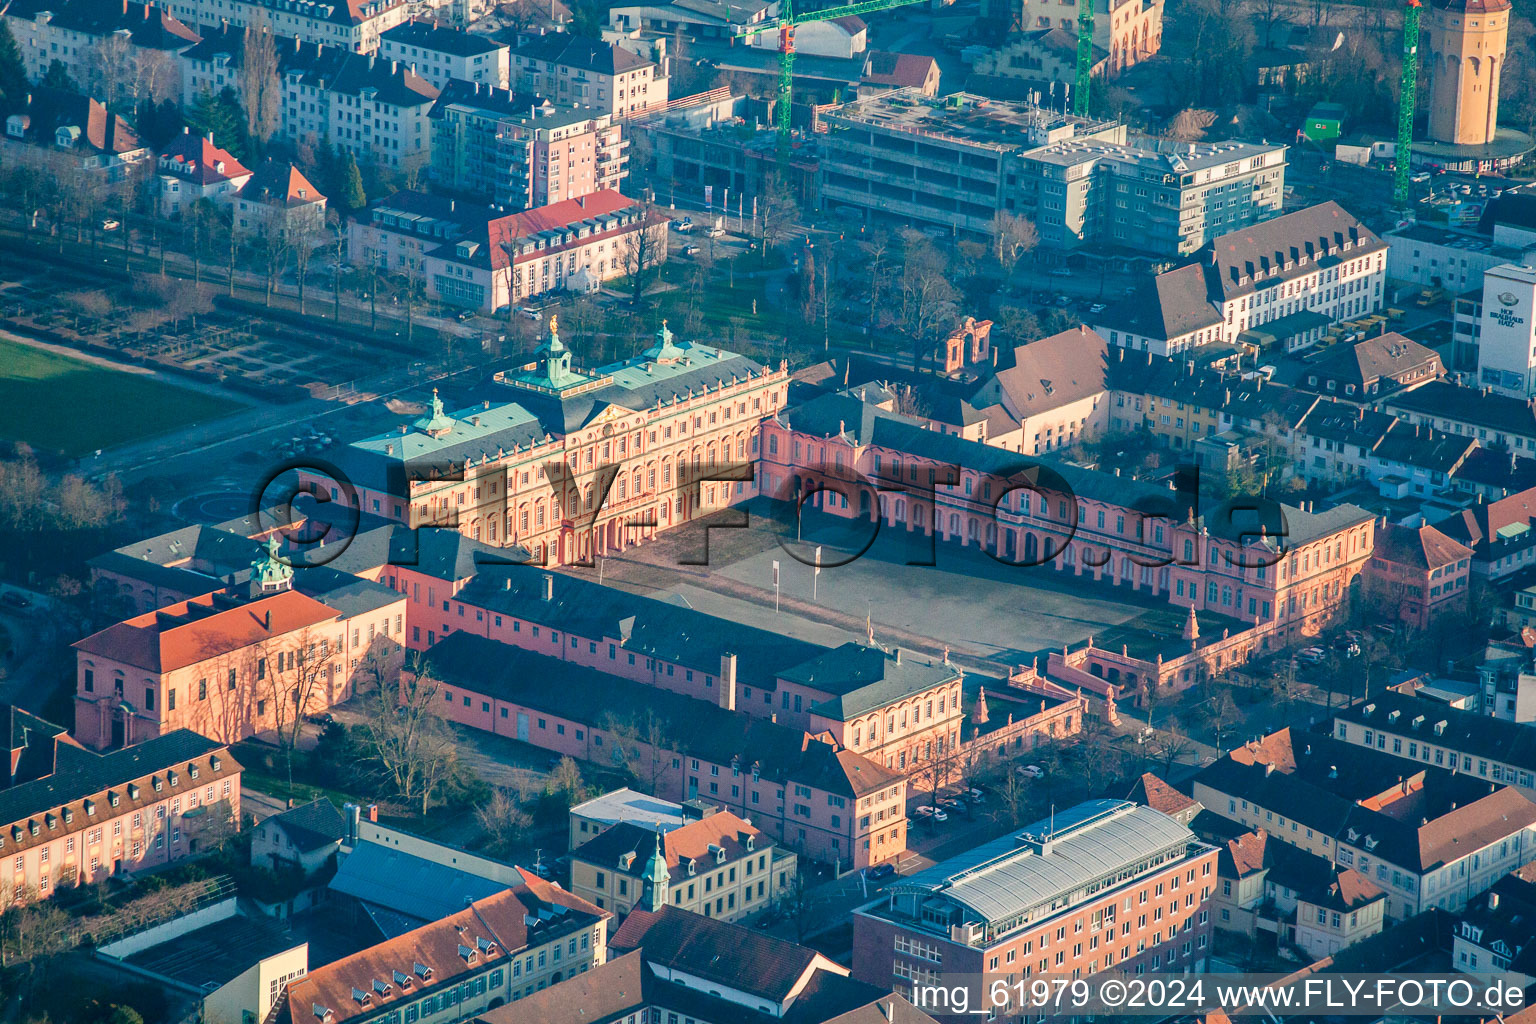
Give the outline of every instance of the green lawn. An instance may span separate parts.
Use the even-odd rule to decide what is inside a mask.
[[[38,450],[56,452],[73,457],[234,412],[236,407],[229,401],[154,380],[147,376],[121,371],[0,338],[0,439],[26,442]]]

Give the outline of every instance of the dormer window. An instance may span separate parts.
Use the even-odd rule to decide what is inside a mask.
[[[179,784],[179,775],[174,769],[167,772],[169,784],[174,788]]]
[[[312,1010],[315,1018],[323,1024],[330,1024],[334,1019],[334,1014],[330,1009],[320,1004],[316,1003],[312,1005]]]
[[[138,800],[140,793],[140,788],[137,783],[130,783],[127,787],[127,792],[130,800]],[[66,808],[66,820],[67,822],[69,813]]]
[[[209,761],[211,769],[217,773],[221,770],[222,764],[221,758],[217,755],[211,756]]]
[[[433,968],[416,961],[413,969],[415,974],[424,981],[430,981],[433,976]]]
[[[371,1005],[372,1001],[372,994],[363,990],[353,987],[352,992],[352,997],[359,1005],[366,1006]]]
[[[109,791],[108,798],[110,806],[117,807],[119,803],[119,794],[115,791]]]
[[[96,802],[92,799],[87,799],[82,802],[86,816],[91,817],[95,816],[96,810]]]
[[[403,991],[409,990],[412,986],[414,982],[413,976],[397,970],[392,971],[393,983]]]
[[[458,955],[469,965],[475,964],[478,960],[479,955],[477,951],[470,947],[460,944],[458,947]]]
[[[152,779],[152,787],[155,792],[160,792],[163,787],[163,783],[159,776],[154,776]]]
[[[190,777],[195,780],[199,777],[199,767],[194,763],[188,765],[188,773]]]
[[[392,985],[388,982],[375,979],[372,984],[373,990],[382,997],[387,997],[391,995],[393,990]]]

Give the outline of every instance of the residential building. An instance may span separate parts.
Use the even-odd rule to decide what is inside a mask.
[[[1389,394],[1381,402],[1382,409],[1412,423],[1475,440],[1481,446],[1524,453],[1526,457],[1536,456],[1536,413],[1529,402],[1480,388],[1459,386],[1444,380],[1435,380],[1409,391]]]
[[[1499,394],[1526,401],[1536,396],[1536,325],[1532,312],[1536,297],[1536,268],[1524,265],[1506,264],[1485,270],[1482,289],[1482,311],[1478,326],[1478,382]]]
[[[1113,75],[1158,53],[1160,49],[1164,4],[1159,0],[1119,0],[1108,5],[1107,9],[1098,13],[1094,21],[1093,45],[1110,53],[1109,74]],[[1045,0],[989,0],[987,6],[1008,22],[1013,31],[1024,31],[1051,28],[1071,33],[1075,43],[1078,27],[1076,12],[1053,7]]]
[[[967,78],[967,91],[989,94],[996,92],[1005,97],[1021,86],[1038,91],[1053,106],[1059,97],[1066,101],[1076,84],[1077,34],[1074,29],[1058,27],[1039,27],[1011,33],[989,52],[979,56],[972,65],[972,75]],[[1108,70],[1110,52],[1095,44],[1090,57],[1092,76],[1103,78]]]
[[[117,186],[133,182],[139,169],[147,166],[151,155],[130,123],[94,98],[37,87],[28,96],[22,109],[7,116],[5,133],[0,148],[7,162],[61,174],[66,169],[78,170],[100,186]]]
[[[359,54],[377,53],[382,33],[404,22],[411,16],[413,5],[403,0],[356,0],[343,4],[288,3],[283,0],[168,0],[166,11],[188,25],[214,27],[226,24],[236,27],[264,27],[279,36],[299,40],[311,46],[333,47]]]
[[[1161,445],[1178,450],[1190,450],[1203,437],[1215,435],[1220,429],[1222,413],[1230,398],[1230,382],[1217,372],[1197,367],[1192,360],[1132,351],[1128,346],[1111,346],[1104,354],[1110,390],[1108,428],[1112,432],[1145,431]]]
[[[497,217],[495,208],[441,196],[418,190],[404,189],[372,201],[348,223],[348,258],[354,266],[376,265],[381,271],[399,273],[424,272],[426,253],[471,235],[475,225]]]
[[[1111,969],[1124,973],[1159,972],[1166,975],[1203,972],[1213,931],[1209,904],[1216,882],[1217,849],[1199,841],[1189,829],[1153,809],[1122,801],[1094,799],[902,879],[853,912],[853,978],[905,994],[945,976],[1089,975]],[[969,1018],[941,1014],[941,1020]]]
[[[862,18],[854,15],[820,21],[803,22],[795,26],[794,40],[795,52],[800,55],[829,57],[846,60],[853,59],[866,52],[869,28]],[[748,44],[758,48],[778,50],[779,37],[776,25],[747,39]],[[674,9],[682,8],[684,4],[675,4]],[[776,8],[779,4],[773,3],[768,7]]]
[[[1295,944],[1316,961],[1382,932],[1387,901],[1381,889],[1359,872],[1345,867],[1336,871],[1325,890],[1298,895],[1296,911]]]
[[[1473,550],[1429,525],[1415,527],[1386,523],[1377,529],[1374,547],[1365,574],[1365,590],[1370,599],[1378,601],[1383,614],[1395,614],[1396,619],[1412,629],[1426,630],[1449,617],[1466,611],[1469,605],[1469,587]]]
[[[1189,254],[1217,235],[1279,213],[1286,148],[1243,144],[1172,144],[1129,134],[1124,125],[1073,117],[1028,104],[986,99],[961,92],[931,101],[914,89],[900,89],[842,105],[820,115],[828,130],[824,140],[822,202],[866,219],[881,213],[968,234],[991,234],[997,213],[1015,213],[1035,222],[1042,247],[1059,251],[1108,244],[1166,257]]]
[[[1472,550],[1472,573],[1490,582],[1504,579],[1529,567],[1536,558],[1536,496],[1536,487],[1492,501],[1481,500],[1434,524],[1440,532]]]
[[[1104,311],[1092,317],[1094,329],[1114,346],[1145,352],[1152,356],[1183,359],[1185,354],[1220,340],[1224,333],[1224,318],[1216,305],[1209,301],[1205,271],[1200,265],[1192,263],[1139,281],[1133,294],[1124,301],[1110,303]]]
[[[696,38],[734,39],[755,25],[771,21],[778,16],[779,4],[774,0],[664,0],[658,3],[614,7],[609,9],[608,20],[611,27],[625,33],[637,30],[669,35],[681,31]]]
[[[476,1024],[587,1024],[592,1021],[639,1022],[684,1019],[719,1021],[784,1020],[805,1024],[934,1024],[932,1018],[886,988],[852,980],[847,969],[816,951],[761,932],[666,906],[657,912],[635,911],[612,936],[609,963],[543,991],[482,1014]]]
[[[279,1024],[357,1024],[390,1020],[405,1012],[424,1024],[455,1021],[526,996],[606,963],[607,913],[525,870],[519,885],[473,902],[453,914],[313,970],[289,983],[276,1019]]]
[[[59,885],[89,885],[113,875],[152,870],[211,849],[240,824],[241,766],[219,743],[182,728],[122,750],[101,754],[78,745],[59,727],[11,705],[0,705],[9,756],[0,775],[0,858],[9,866],[0,887],[12,895],[51,897]]]
[[[75,737],[98,750],[131,745],[184,727],[229,743],[269,729],[293,728],[296,717],[319,713],[351,696],[358,667],[370,657],[385,665],[398,660],[403,644],[406,597],[384,586],[361,579],[317,599],[292,589],[294,567],[281,557],[276,533],[254,565],[250,584],[216,590],[127,619],[76,642]]]
[[[1414,423],[1411,429],[1400,421],[1372,451],[1367,479],[1376,484],[1382,495],[1390,498],[1431,497],[1451,491],[1455,486],[1455,476],[1478,448],[1478,442],[1459,435],[1447,434]]]
[[[583,105],[621,120],[667,106],[669,80],[664,59],[659,63],[620,45],[561,32],[524,37],[512,48],[509,85],[513,92],[543,95],[556,103]],[[612,9],[609,18],[614,18],[621,9]]]
[[[1536,724],[1536,666],[1533,662],[1532,648],[1525,643],[1524,627],[1520,627],[1520,639],[1513,641],[1493,641],[1488,644],[1478,668],[1478,677],[1481,690],[1480,710],[1489,717],[1527,725]],[[1527,614],[1534,598],[1528,589],[1517,594],[1517,608]]]
[[[409,66],[436,88],[445,89],[451,80],[490,88],[506,88],[509,80],[509,47],[487,36],[432,21],[413,18],[379,34],[378,56]]]
[[[968,401],[979,410],[999,405],[1018,429],[1004,434],[992,432],[990,443],[1031,455],[1057,450],[1102,433],[1108,425],[1109,406],[1105,376],[1108,347],[1103,337],[1081,326],[1011,349],[1010,365],[989,375]]]
[[[442,524],[493,546],[522,546],[535,563],[568,564],[626,546],[695,518],[704,509],[718,508],[757,494],[757,481],[730,476],[732,465],[749,465],[756,456],[758,422],[783,408],[789,382],[785,367],[768,368],[737,354],[696,343],[679,342],[663,324],[655,345],[634,359],[577,372],[552,320],[549,338],[529,368],[504,371],[476,404],[450,416],[435,398],[433,412],[401,430],[353,443],[340,457],[357,488],[361,508],[413,527]],[[474,454],[463,480],[431,479],[425,468],[437,458],[460,459]],[[705,472],[725,474],[718,482],[702,479]],[[570,466],[551,477],[546,466]],[[694,459],[712,468],[693,473]]]
[[[327,139],[334,148],[351,154],[360,163],[405,171],[425,166],[431,159],[431,123],[427,116],[440,91],[403,63],[336,47],[298,43],[292,53],[285,51],[280,60],[283,88],[281,135],[294,144],[314,146]]]
[[[1272,933],[1281,945],[1298,947],[1317,960],[1382,932],[1386,899],[1380,889],[1354,869],[1337,869],[1329,860],[1272,838],[1266,830],[1259,829],[1219,843],[1218,888],[1212,900],[1218,932],[1230,932],[1255,941],[1261,932]]]
[[[1499,786],[1462,774],[1454,774],[1418,758],[1419,742],[1394,737],[1404,749],[1411,741],[1418,771],[1405,776],[1401,753],[1388,753],[1386,743],[1366,745],[1357,726],[1346,730],[1347,710],[1336,715],[1334,735],[1295,736],[1287,729],[1244,745],[1194,776],[1193,796],[1211,811],[1359,873],[1387,895],[1386,918],[1400,922],[1432,907],[1454,910],[1500,875],[1536,858],[1536,807],[1513,786]],[[1382,703],[1401,696],[1387,690],[1371,700]],[[1454,713],[1440,704],[1441,717]]]
[[[1432,349],[1395,332],[1388,332],[1350,344],[1331,345],[1319,358],[1310,361],[1296,386],[1348,402],[1366,402],[1380,399],[1389,393],[1421,387],[1444,376],[1444,368],[1439,355]]]
[[[321,796],[306,804],[302,804],[266,818],[251,831],[250,865],[278,872],[287,869],[297,869],[306,877],[314,876],[334,857],[339,855],[346,832],[346,820],[326,796]]]
[[[437,707],[448,720],[521,740],[557,754],[612,765],[616,755],[659,794],[675,800],[701,799],[738,815],[805,857],[862,868],[895,858],[906,849],[905,778],[825,737],[731,710],[745,689],[728,676],[717,681],[718,701],[703,701],[664,689],[645,687],[574,662],[524,650],[498,638],[523,632],[509,616],[490,615],[441,641],[427,653],[426,662],[443,695]],[[614,734],[611,722],[633,723],[641,734],[637,740]],[[545,651],[564,649],[568,638],[560,631],[549,632]],[[544,643],[538,626],[526,628],[534,643]],[[469,629],[488,630],[493,638],[474,635]]]
[[[177,219],[196,202],[204,201],[229,203],[254,175],[230,154],[216,145],[212,134],[193,136],[185,126],[183,133],[162,150],[157,161],[157,172],[152,184],[157,200],[157,214],[164,219]]]
[[[236,230],[308,240],[312,245],[324,238],[327,198],[292,163],[268,159],[255,169],[250,179],[230,201],[234,210]]]
[[[628,822],[618,823],[571,851],[571,891],[599,907],[610,910],[620,922],[636,909],[651,911],[671,907],[734,923],[760,914],[773,907],[792,886],[798,870],[796,854],[775,844],[773,838],[731,812],[723,811],[663,832]]]
[[[41,81],[56,60],[72,80],[114,110],[122,103],[142,96],[183,101],[175,54],[200,40],[194,22],[188,23],[165,5],[133,0],[16,0],[3,9],[3,16],[14,37],[29,80]]]
[[[940,70],[937,62],[932,56],[878,51],[870,51],[865,54],[863,72],[859,81],[858,92],[861,97],[869,96],[896,89],[912,89],[924,97],[932,98],[937,95],[940,82]]]
[[[1295,430],[1299,450],[1295,470],[1297,476],[1310,481],[1339,485],[1373,480],[1382,475],[1372,458],[1393,431],[1403,427],[1394,417],[1330,399],[1322,399],[1312,406]]]
[[[1455,709],[1429,699],[1388,690],[1334,713],[1334,734],[1340,739],[1359,746],[1373,746],[1398,758],[1444,767],[1495,785],[1517,787],[1528,796],[1536,796],[1536,736],[1531,728],[1503,719]]]
[[[457,847],[439,843],[364,819],[353,823],[342,846],[339,866],[326,888],[326,900],[342,912],[343,923],[351,909],[351,921],[392,938],[449,916],[471,904],[522,884],[522,869]]]
[[[1451,961],[1457,970],[1475,974],[1499,972],[1515,975],[1511,980],[1516,986],[1527,987],[1536,982],[1536,945],[1529,924],[1536,912],[1536,874],[1529,867],[1500,879],[1484,893],[1470,901],[1456,923]]]
[[[647,794],[625,787],[602,794],[575,806],[569,812],[569,849],[573,850],[617,824],[630,823],[653,832],[663,832],[678,828],[713,812],[715,808],[706,804],[683,804]]]
[[[651,267],[666,261],[669,220],[660,212],[610,189],[478,223],[469,236],[426,253],[424,277],[428,299],[487,313],[564,288],[590,292],[603,282],[626,275],[636,262]]]
[[[514,212],[579,198],[601,191],[617,191],[627,175],[627,141],[611,117],[590,107],[532,103],[507,90],[450,79],[429,114],[433,124],[433,177],[446,189],[473,196]]]
[[[1328,324],[1374,312],[1382,307],[1387,244],[1336,203],[1330,201],[1234,230],[1209,240],[1198,252],[1196,262],[1158,276],[1183,275],[1175,282],[1153,284],[1161,314],[1110,309],[1092,324],[1109,326],[1109,342],[1171,354],[1214,341],[1293,353],[1317,343]],[[1212,311],[1216,314],[1215,330],[1206,330]]]
[[[1523,262],[1536,239],[1521,245],[1498,241],[1491,234],[1435,224],[1417,222],[1382,235],[1388,244],[1387,275],[1393,280],[1413,283],[1430,289],[1445,289],[1453,293],[1482,289],[1484,272],[1496,266]]]
[[[1133,802],[1145,805],[1171,818],[1179,824],[1193,827],[1192,823],[1204,809],[1198,802],[1152,773],[1143,773],[1134,785],[1130,797]]]

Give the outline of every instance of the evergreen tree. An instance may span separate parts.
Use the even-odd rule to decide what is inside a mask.
[[[237,104],[228,103],[223,94],[216,95],[205,92],[198,97],[186,115],[187,123],[191,130],[205,137],[211,133],[215,144],[228,151],[237,159],[243,159],[243,116]]]
[[[29,82],[18,46],[7,22],[0,18],[0,114],[8,115],[24,108],[29,87]]]
[[[66,92],[79,92],[80,90],[60,60],[54,59],[50,63],[39,83],[43,87]]]
[[[349,210],[358,210],[366,206],[367,201],[360,171],[353,155],[350,151],[346,153],[342,170],[339,202]]]
[[[181,133],[185,124],[179,105],[169,100],[156,104],[152,99],[146,98],[141,100],[136,111],[135,124],[139,137],[151,148],[158,151],[162,149]]]

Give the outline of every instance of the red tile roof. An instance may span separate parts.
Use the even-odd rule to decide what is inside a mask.
[[[1431,526],[1425,525],[1415,528],[1389,523],[1377,530],[1373,552],[1374,556],[1395,564],[1430,570],[1455,563],[1472,556],[1472,549]]]
[[[419,998],[424,988],[438,988],[455,977],[476,973],[490,963],[508,963],[532,942],[540,945],[596,924],[609,915],[586,901],[535,878],[523,884],[478,901],[457,913],[378,944],[314,970],[289,984],[286,1020],[298,1024],[316,1024],[323,1016],[319,1008],[330,1010],[336,1023],[358,1016],[375,1014],[391,1005],[405,1006]]]
[[[295,591],[285,591],[239,604],[222,592],[204,595],[120,622],[73,644],[77,649],[153,672],[166,673],[278,637],[339,619],[339,613],[316,600]]]
[[[873,84],[900,87],[924,87],[929,76],[936,67],[936,62],[933,57],[924,55],[871,51],[868,56],[862,81]]]
[[[1196,805],[1196,801],[1178,790],[1151,772],[1142,775],[1138,781],[1139,796],[1146,805],[1171,817]]]
[[[225,150],[214,144],[211,136],[193,135],[187,130],[161,152],[159,169],[163,173],[169,173],[186,180],[205,185],[250,176],[251,172]]]

